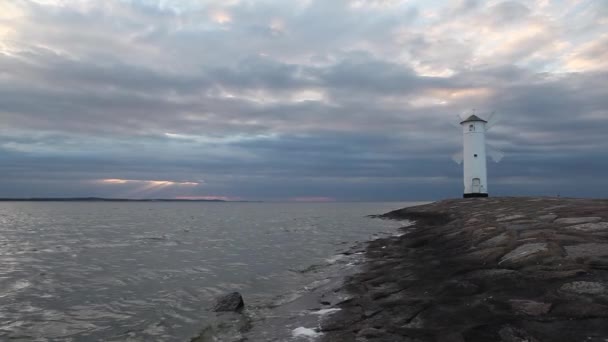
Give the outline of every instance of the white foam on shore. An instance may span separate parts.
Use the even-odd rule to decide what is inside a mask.
[[[322,333],[318,332],[313,329],[303,327],[299,327],[297,328],[292,330],[292,336],[295,337],[299,337],[314,338],[318,337],[322,335]]]
[[[333,264],[342,259],[346,256],[342,254],[339,254],[332,257],[325,259],[326,262],[330,264]]]
[[[342,310],[339,308],[331,308],[327,309],[322,309],[317,311],[311,312],[312,314],[319,315],[325,315],[333,313]]]

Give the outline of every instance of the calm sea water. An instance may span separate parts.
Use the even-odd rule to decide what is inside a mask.
[[[49,341],[187,341],[205,325],[209,307],[217,295],[236,290],[243,294],[248,305],[260,306],[310,281],[303,270],[311,266],[329,263],[338,252],[345,250],[356,241],[365,241],[380,233],[394,233],[401,223],[368,218],[364,215],[381,213],[414,203],[334,203],[328,204],[220,203],[44,203],[2,202],[0,209],[0,340]]]

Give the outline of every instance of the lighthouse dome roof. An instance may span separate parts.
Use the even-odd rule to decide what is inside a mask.
[[[460,122],[462,124],[468,122],[479,121],[487,123],[487,121],[482,119],[477,116],[473,114],[474,115],[471,115],[467,118],[464,120]]]

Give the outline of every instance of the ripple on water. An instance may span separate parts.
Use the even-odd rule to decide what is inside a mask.
[[[276,204],[126,203],[4,203],[0,204],[0,253],[3,265],[0,275],[0,339],[21,338],[25,340],[82,341],[166,341],[187,340],[198,332],[203,326],[214,298],[229,291],[237,290],[244,294],[248,307],[276,304],[302,297],[303,293],[323,284],[314,282],[320,270],[318,266],[308,272],[288,272],[314,265],[340,264],[343,256],[335,256],[338,247],[365,240],[372,234],[382,231],[393,231],[401,225],[396,222],[369,219],[363,216],[400,208],[402,204]]]

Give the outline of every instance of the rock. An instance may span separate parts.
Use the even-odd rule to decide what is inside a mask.
[[[608,230],[608,222],[600,222],[596,223],[585,223],[566,227],[566,229],[574,231],[585,232],[597,232],[604,231]]]
[[[233,292],[218,298],[213,308],[213,312],[240,312],[244,307],[244,302],[241,294],[237,292]]]
[[[509,216],[501,217],[496,220],[498,222],[506,222],[515,220],[525,218],[525,216],[523,215],[511,215]]]
[[[538,342],[540,341],[530,335],[526,332],[520,329],[510,326],[505,326],[499,330],[499,335],[502,342]]]
[[[513,264],[518,264],[523,263],[539,254],[543,254],[549,251],[547,243],[529,243],[520,246],[503,256],[500,261],[499,264],[506,262]]]
[[[490,248],[480,249],[467,254],[458,259],[466,260],[472,262],[484,264],[493,263],[505,253],[505,248],[501,247]]]
[[[445,286],[443,287],[442,292],[444,295],[455,296],[465,296],[472,295],[478,293],[480,289],[479,286],[469,281],[463,280],[451,280],[446,282]]]
[[[570,218],[563,218],[557,219],[553,222],[557,224],[568,225],[576,224],[589,223],[593,223],[601,221],[602,217],[572,217]]]
[[[229,312],[221,312],[210,318],[206,321],[207,325],[198,335],[190,340],[190,342],[206,342],[229,341],[244,341],[244,334],[251,329],[252,325],[250,317],[241,313]]]
[[[555,271],[557,270],[551,271],[543,271],[535,270],[526,274],[526,277],[531,279],[548,280],[569,278],[586,274],[588,273],[583,269],[571,269],[573,270]]]
[[[508,224],[506,227],[507,230],[514,231],[522,231],[530,229],[537,226],[536,224],[524,223],[519,223],[515,224]]]
[[[564,303],[556,306],[551,312],[551,316],[564,317],[570,319],[570,320],[575,319],[593,318],[604,317],[608,317],[608,306],[603,305],[601,304],[593,303],[577,300],[578,301]]]
[[[487,240],[479,244],[478,247],[484,248],[491,247],[496,247],[504,245],[508,243],[511,239],[509,234],[507,233],[503,233],[499,235],[498,235]]]
[[[601,257],[608,256],[608,243],[588,243],[584,244],[581,244],[569,246],[564,247],[569,258],[574,258],[597,257]]]
[[[548,303],[538,302],[530,300],[523,300],[513,299],[509,301],[514,311],[528,315],[532,316],[536,316],[543,315],[549,312],[551,308],[552,304]]]
[[[369,338],[373,338],[382,337],[382,336],[387,334],[385,330],[381,329],[371,328],[365,328],[358,332],[357,336],[360,337]]]
[[[598,282],[578,281],[574,281],[576,282],[571,282],[563,285],[560,289],[562,291],[572,293],[581,294],[598,295],[602,294],[606,292],[606,287],[602,284]]]
[[[335,313],[331,315],[323,316],[319,324],[320,330],[324,332],[345,329],[349,328],[357,322],[361,321],[363,318],[363,313],[361,307],[356,308],[351,310],[343,310]]]
[[[539,220],[546,222],[551,222],[555,220],[558,216],[554,214],[546,214],[548,215],[543,215],[538,217]]]

